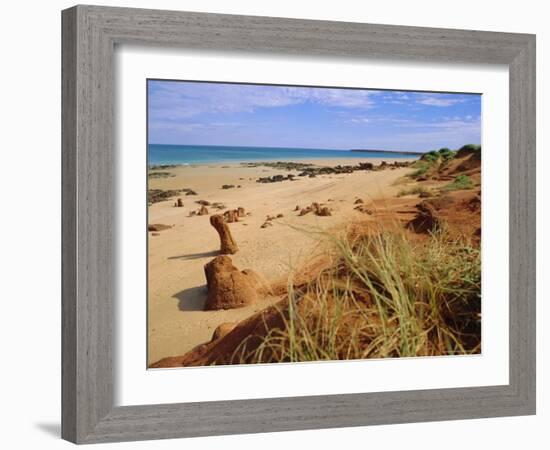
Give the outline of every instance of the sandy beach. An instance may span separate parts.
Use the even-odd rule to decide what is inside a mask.
[[[151,204],[148,210],[148,224],[163,224],[173,227],[159,232],[149,232],[148,267],[148,364],[169,356],[184,354],[200,344],[209,341],[215,328],[221,323],[239,321],[266,307],[276,299],[269,296],[252,305],[237,309],[210,311],[203,310],[207,294],[204,265],[219,254],[219,237],[208,221],[211,214],[224,212],[210,209],[208,215],[188,216],[193,211],[198,211],[201,205],[197,201],[220,202],[228,208],[243,207],[248,215],[228,225],[240,249],[231,259],[239,269],[251,268],[270,282],[283,279],[295,268],[300,267],[320,250],[317,238],[296,228],[317,227],[324,230],[335,229],[358,218],[365,219],[366,215],[354,209],[356,199],[367,201],[394,197],[400,187],[393,184],[396,180],[411,172],[411,168],[397,168],[378,171],[356,171],[352,173],[319,175],[315,177],[296,177],[294,181],[263,183],[255,182],[260,177],[293,174],[297,175],[299,171],[287,171],[263,166],[247,167],[240,164],[205,164],[162,168],[163,177],[149,177],[149,189],[171,190],[188,188],[194,190],[198,195],[180,195],[172,199]],[[299,216],[295,208],[308,206],[313,202],[321,203],[331,208],[332,216],[322,217],[311,214]],[[320,166],[331,166],[371,162],[378,165],[380,160],[348,158],[340,160],[323,160],[299,161]],[[261,228],[267,216],[280,216],[271,222],[273,226]],[[179,197],[183,201],[184,207],[174,207],[174,200]],[[222,190],[223,184],[235,187]]]

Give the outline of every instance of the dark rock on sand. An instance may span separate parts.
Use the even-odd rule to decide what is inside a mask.
[[[299,216],[303,216],[311,212],[318,216],[331,216],[332,214],[330,208],[316,202],[314,202],[309,206],[304,208],[300,210]]]
[[[148,177],[152,179],[159,178],[164,178],[175,177],[175,174],[168,172],[149,172],[148,175]]]
[[[369,214],[367,215],[372,215],[373,213],[372,209],[371,209],[364,204],[359,204],[358,206],[354,207],[354,209],[362,213]]]
[[[152,232],[156,232],[166,230],[172,228],[172,226],[163,224],[151,224],[149,225],[148,226],[148,231]]]
[[[197,211],[197,215],[201,216],[206,215],[210,214],[209,213],[208,208],[207,210],[206,206],[202,205],[198,212]]]
[[[169,190],[153,189],[149,189],[147,195],[147,200],[150,205],[157,202],[164,201],[181,194],[182,190]]]
[[[256,180],[256,182],[261,183],[266,183],[281,182],[287,180],[293,181],[294,177],[294,175],[293,174],[289,174],[285,176],[283,175],[274,175],[270,177],[261,177]]]
[[[437,211],[438,210],[431,201],[423,201],[416,206],[418,211],[415,217],[407,223],[407,227],[417,233],[427,233],[432,232],[440,228],[442,223]]]

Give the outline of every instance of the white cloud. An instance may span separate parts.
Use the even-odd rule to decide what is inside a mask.
[[[430,106],[443,107],[447,107],[452,106],[456,104],[465,102],[465,98],[456,97],[444,96],[440,95],[426,95],[417,100],[417,103],[424,105]]]
[[[162,82],[156,81],[149,94],[149,110],[151,120],[176,120],[196,116],[201,114],[224,113],[252,112],[260,108],[273,108],[309,102],[323,105],[348,108],[369,108],[373,106],[372,96],[378,93],[371,91],[328,88],[315,88],[272,86],[244,85],[232,85],[216,83]]]
[[[352,118],[345,121],[347,122],[357,124],[363,124],[370,123],[371,121],[371,119],[363,117],[359,117],[355,118]]]
[[[218,129],[234,129],[243,126],[243,124],[236,122],[221,122],[201,123],[179,122],[157,121],[159,122],[150,122],[149,127],[150,131],[167,131],[183,133],[190,133],[198,131],[202,131],[206,132]]]

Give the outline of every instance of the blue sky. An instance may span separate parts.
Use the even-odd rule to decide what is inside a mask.
[[[161,144],[251,146],[345,149],[357,148],[422,151],[444,147],[457,148],[467,143],[481,144],[481,94],[448,94],[417,92],[251,85],[150,80],[148,84],[148,115],[149,143]]]

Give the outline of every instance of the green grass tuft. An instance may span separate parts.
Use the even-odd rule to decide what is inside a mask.
[[[411,195],[428,194],[429,190],[421,186],[415,186],[410,188],[401,190],[397,193],[397,197],[403,197],[401,196]]]
[[[425,174],[426,174],[430,167],[430,164],[427,163],[423,161],[417,161],[412,167],[416,169],[415,171],[408,175],[411,178],[415,179]]]
[[[470,177],[462,174],[457,176],[453,181],[442,188],[443,191],[448,191],[463,190],[470,189],[474,187],[473,183]]]

